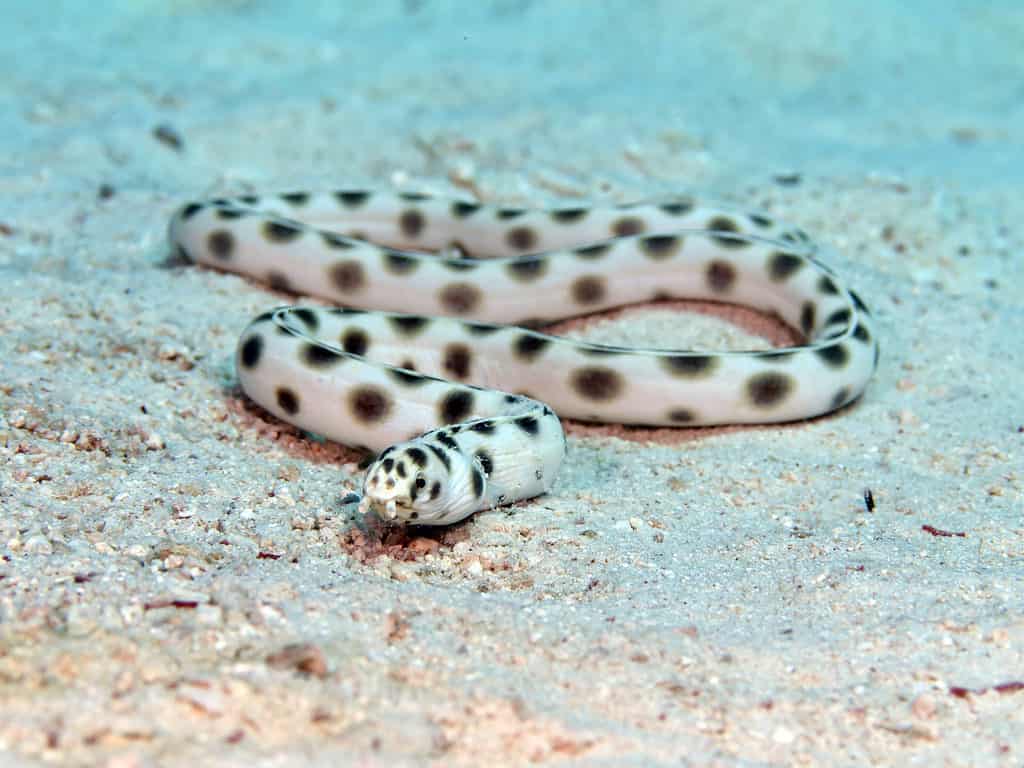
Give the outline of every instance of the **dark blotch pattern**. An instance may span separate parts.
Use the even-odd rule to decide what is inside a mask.
[[[417,447],[410,447],[405,453],[409,460],[417,467],[421,469],[425,467],[427,462],[427,457],[425,452],[421,449]]]
[[[349,328],[341,336],[342,345],[345,351],[351,354],[362,356],[365,355],[369,345],[369,337],[361,328]]]
[[[334,194],[335,198],[344,206],[350,208],[356,208],[362,206],[368,201],[370,196],[369,192],[363,191],[336,191]]]
[[[556,210],[551,212],[551,217],[553,221],[563,224],[577,222],[584,218],[588,212],[588,208],[567,208]]]
[[[386,419],[392,408],[392,402],[390,397],[385,391],[370,385],[355,386],[349,393],[348,402],[351,414],[355,420],[364,424],[372,424],[380,422]]]
[[[714,260],[707,265],[706,272],[706,279],[711,290],[717,293],[724,293],[731,290],[736,280],[737,273],[735,267],[728,262],[720,260]]]
[[[506,270],[509,276],[520,282],[530,282],[539,279],[547,272],[548,264],[547,257],[536,255],[516,259],[507,263]]]
[[[291,389],[284,387],[278,387],[275,393],[277,404],[286,414],[293,416],[299,412],[299,400],[296,394]]]
[[[263,351],[264,343],[262,336],[255,334],[246,339],[241,345],[239,358],[243,367],[250,370],[255,368],[259,363]]]
[[[751,403],[760,408],[771,408],[781,404],[794,389],[794,381],[788,376],[777,373],[762,373],[752,376],[748,381],[746,387],[747,393]]]
[[[332,285],[341,292],[348,294],[357,292],[365,286],[366,281],[365,270],[361,262],[354,260],[349,260],[335,263],[329,267],[328,273]]]
[[[272,270],[267,273],[266,280],[270,288],[274,290],[287,292],[291,292],[291,286],[287,275],[276,270]]]
[[[696,414],[691,410],[687,408],[674,408],[669,411],[667,415],[669,421],[681,424],[691,423],[696,421]]]
[[[471,479],[474,496],[479,499],[484,494],[484,477],[480,470],[474,466],[471,472]]]
[[[353,242],[346,236],[331,232],[325,231],[319,231],[320,236],[325,245],[332,250],[342,250],[354,248]]]
[[[448,312],[457,315],[461,315],[469,313],[476,309],[482,300],[482,293],[475,285],[468,283],[454,283],[446,286],[440,291],[439,298],[442,305]]]
[[[389,322],[397,333],[406,337],[414,337],[424,330],[430,322],[430,318],[417,315],[396,315],[388,317]]]
[[[438,431],[435,436],[439,443],[452,450],[459,450],[459,445],[446,431]]]
[[[330,368],[344,360],[344,356],[338,351],[322,345],[314,343],[307,343],[302,346],[301,358],[305,365],[312,368],[321,369]]]
[[[311,333],[315,333],[319,326],[319,320],[315,311],[307,307],[298,307],[290,310],[288,314],[298,319],[306,328]]]
[[[677,253],[683,241],[683,237],[672,235],[656,235],[647,237],[641,239],[640,244],[641,248],[647,257],[656,260],[662,260],[670,258]]]
[[[466,420],[471,414],[474,404],[474,396],[472,392],[464,389],[452,389],[440,402],[438,408],[439,419],[442,423],[449,424]]]
[[[600,402],[606,402],[617,398],[624,390],[625,384],[620,374],[611,369],[597,366],[589,366],[574,370],[570,377],[570,383],[574,391],[585,399]]]
[[[303,231],[301,227],[290,223],[275,221],[265,221],[262,230],[265,238],[270,242],[281,244],[291,242],[300,236]]]
[[[711,219],[707,225],[707,229],[712,231],[711,238],[719,245],[726,248],[740,248],[749,245],[750,241],[744,238],[736,236],[741,232],[739,225],[732,218],[724,216],[718,216]]]
[[[785,252],[775,252],[769,257],[768,264],[768,272],[770,279],[776,282],[781,282],[786,280],[798,271],[805,263],[804,259],[794,254]]]
[[[583,276],[575,280],[571,286],[571,292],[573,300],[578,304],[588,305],[602,302],[605,299],[607,291],[605,277],[590,275],[592,276]]]
[[[852,311],[848,308],[842,308],[831,313],[826,320],[825,327],[841,324],[848,324],[852,316]]]
[[[686,214],[694,209],[694,205],[693,201],[687,200],[679,200],[661,204],[658,206],[660,210],[667,214],[675,216],[681,216]]]
[[[573,251],[578,258],[589,260],[597,260],[607,254],[611,248],[611,243],[600,243],[592,245],[584,246],[577,248]]]
[[[660,358],[660,362],[664,369],[673,376],[683,378],[700,378],[710,375],[716,367],[718,361],[715,357],[706,355],[665,355]]]
[[[234,250],[235,240],[234,236],[227,230],[215,230],[210,232],[207,238],[207,245],[208,249],[213,256],[219,260],[226,261],[230,259]]]
[[[849,350],[842,344],[839,343],[815,349],[815,352],[819,357],[828,367],[837,369],[845,366],[849,360]]]
[[[453,257],[449,258],[444,258],[440,260],[441,265],[450,271],[457,272],[465,272],[474,270],[481,266],[481,262],[474,259],[458,257]]]
[[[458,380],[464,380],[469,376],[472,357],[470,349],[467,345],[460,343],[452,343],[445,346],[443,361],[443,368],[446,373]]]
[[[481,207],[479,204],[462,201],[457,201],[452,204],[451,209],[452,215],[457,218],[466,218],[477,212]]]
[[[384,268],[392,274],[399,275],[406,275],[414,271],[420,264],[419,259],[411,255],[397,251],[388,250],[384,252],[383,260]]]
[[[524,416],[515,419],[514,422],[519,429],[531,436],[536,436],[539,431],[539,423],[536,417],[530,416]]]
[[[424,216],[420,211],[413,209],[409,209],[402,212],[399,218],[399,226],[401,231],[404,236],[415,239],[422,233],[426,223]]]
[[[838,288],[836,284],[829,276],[826,275],[821,277],[818,284],[818,288],[821,293],[828,295],[838,295]]]
[[[275,322],[275,330],[280,335],[302,337],[304,334],[298,329],[293,326],[283,324],[279,325]]]
[[[484,475],[489,477],[493,471],[493,461],[490,455],[485,451],[481,449],[476,452],[475,457],[480,462]]]
[[[522,226],[511,229],[506,233],[506,242],[512,249],[524,252],[535,248],[538,241],[537,233],[533,229],[529,227]]]
[[[813,302],[808,301],[803,304],[801,308],[800,323],[801,330],[805,336],[810,336],[815,326],[816,318],[816,308]]]
[[[496,426],[493,420],[487,419],[488,420],[479,421],[474,423],[469,426],[469,430],[479,433],[489,435],[494,433]]]
[[[530,362],[534,361],[551,343],[549,339],[530,334],[523,334],[516,339],[513,345],[513,350],[516,356],[523,361]]]
[[[482,336],[489,335],[502,330],[504,326],[489,323],[473,322],[468,321],[463,323],[464,329],[470,334],[476,336]]]
[[[840,407],[847,402],[850,396],[849,388],[843,387],[836,392],[830,404],[830,409],[834,410]]]
[[[421,386],[433,380],[430,377],[404,369],[409,369],[413,366],[409,365],[405,365],[401,368],[395,368],[389,367],[387,370],[388,375],[400,385],[407,387],[416,387]]]
[[[611,231],[614,236],[621,237],[631,236],[641,234],[645,229],[645,224],[642,219],[635,217],[624,217],[614,221],[611,227]]]
[[[302,206],[308,203],[310,196],[307,192],[294,192],[292,193],[285,193],[280,195],[281,200],[293,206]]]

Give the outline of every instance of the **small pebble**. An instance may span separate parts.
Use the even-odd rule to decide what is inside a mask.
[[[171,554],[164,558],[163,564],[166,569],[171,570],[177,569],[183,566],[185,561],[184,557],[178,554]]]
[[[402,582],[410,581],[415,575],[415,568],[409,564],[398,562],[394,562],[387,567],[387,571],[384,575],[395,581]]]
[[[309,515],[296,515],[292,517],[290,524],[292,529],[299,530],[312,530],[315,525],[315,519]]]
[[[783,744],[790,744],[795,740],[796,736],[794,732],[783,726],[779,726],[773,731],[772,738],[776,743]]]
[[[280,650],[267,656],[265,661],[269,667],[280,669],[292,669],[303,674],[323,679],[327,676],[328,668],[326,659],[321,649],[311,643],[294,643],[285,646]]]
[[[41,534],[36,534],[28,538],[24,543],[24,552],[31,554],[41,554],[48,555],[53,553],[53,547],[51,541]]]
[[[152,133],[153,137],[161,143],[170,148],[176,151],[182,151],[184,147],[184,142],[179,133],[169,124],[164,123],[158,125],[153,128]]]
[[[133,544],[124,549],[124,551],[128,556],[139,559],[144,559],[148,557],[151,551],[150,548],[142,544]]]
[[[920,719],[930,719],[936,714],[936,703],[934,698],[930,695],[926,693],[917,697],[913,702],[911,706],[911,710],[914,716]]]
[[[103,765],[107,768],[148,768],[153,764],[141,755],[129,753],[124,753],[111,756]]]
[[[416,537],[407,544],[409,550],[417,555],[422,556],[434,554],[439,550],[440,544],[438,541],[427,537]]]
[[[900,426],[913,426],[918,424],[919,420],[913,412],[908,410],[902,410],[897,415],[897,419]]]

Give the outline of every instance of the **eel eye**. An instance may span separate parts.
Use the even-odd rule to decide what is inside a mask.
[[[418,475],[415,481],[415,484],[418,489],[423,489],[426,485],[426,479],[422,475]]]

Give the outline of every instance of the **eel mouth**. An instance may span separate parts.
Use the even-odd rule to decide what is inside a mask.
[[[371,511],[383,520],[389,522],[406,522],[412,519],[415,514],[412,510],[408,497],[397,496],[388,498],[384,498],[370,494],[365,494],[360,502],[359,511],[364,515]]]

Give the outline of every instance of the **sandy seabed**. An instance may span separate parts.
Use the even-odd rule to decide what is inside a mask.
[[[228,765],[1022,765],[1024,757],[1024,505],[1022,501],[1024,277],[1024,103],[1020,67],[1024,12],[1018,2],[886,2],[670,3],[478,2],[119,2],[6,4],[0,149],[0,764],[133,766]],[[174,263],[164,241],[168,216],[195,196],[342,186],[462,193],[524,205],[586,200],[620,201],[690,191],[795,222],[836,249],[829,261],[872,306],[883,364],[857,405],[811,423],[721,430],[613,430],[570,425],[569,457],[551,494],[443,531],[386,537],[338,500],[359,481],[356,453],[303,435],[245,401],[233,373],[233,345],[249,317],[283,299],[244,279]],[[614,318],[610,332],[686,345],[714,333],[743,347],[743,331],[675,309]]]

